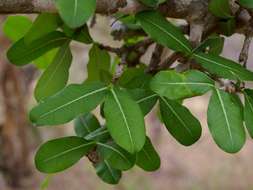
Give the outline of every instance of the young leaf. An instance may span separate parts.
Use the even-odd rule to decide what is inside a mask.
[[[26,44],[29,44],[38,39],[51,32],[55,31],[60,25],[61,24],[61,20],[58,14],[47,13],[43,13],[38,16],[37,17],[32,26],[29,30],[24,37],[24,40]]]
[[[160,158],[158,154],[154,148],[149,138],[147,136],[145,144],[143,148],[140,152],[137,153],[137,159],[136,164],[141,168],[146,171],[154,171],[160,168]]]
[[[140,23],[145,32],[150,35],[150,37],[154,39],[156,42],[173,50],[185,53],[186,54],[191,54],[191,50],[192,50],[191,46],[188,40],[187,40],[179,29],[173,25],[157,12],[153,11],[146,11],[139,13],[135,16]]]
[[[239,0],[239,3],[243,6],[247,8],[253,9],[253,1],[251,0]]]
[[[245,126],[246,126],[249,133],[252,138],[253,138],[253,91],[250,89],[246,89],[244,92],[245,105],[244,110],[244,116]]]
[[[209,9],[211,13],[217,17],[221,18],[226,19],[233,17],[231,14],[231,12],[229,0],[211,0],[209,3]]]
[[[214,86],[214,81],[208,77],[208,76],[201,72],[193,70],[192,70],[182,74],[178,73],[175,71],[163,71],[159,72],[156,76],[154,76],[150,84],[150,86],[151,90],[155,92],[161,96],[164,96],[170,99],[175,99],[173,100],[191,97],[205,94],[207,92],[213,88]]]
[[[56,0],[55,2],[56,6],[59,11],[60,15],[64,21],[68,26],[72,28],[76,28],[81,26],[84,25],[93,14],[95,12],[96,6],[96,0]]]
[[[44,173],[54,173],[62,171],[72,166],[76,163],[93,148],[95,147],[95,143],[94,142],[86,141],[85,139],[77,137],[63,137],[65,138],[61,138],[49,141],[43,144],[39,149],[36,154],[35,158],[35,162],[36,168],[40,171]]]
[[[189,146],[193,144],[197,141],[198,141],[201,136],[201,130],[202,132],[201,126],[199,122],[191,113],[188,109],[177,102],[161,97],[160,101],[160,105],[162,120],[163,120],[166,127],[173,137],[180,143],[186,146]]]
[[[105,160],[106,161],[101,162],[96,165],[95,166],[97,175],[105,182],[109,184],[118,184],[120,179],[122,175],[120,170],[115,169],[111,167],[109,163]]]
[[[97,129],[101,127],[99,122],[97,118],[91,113],[86,113],[88,114],[84,114],[75,119],[74,125],[75,133],[80,137],[85,137],[96,130]]]
[[[239,80],[244,81],[242,80],[249,81],[253,81],[253,72],[249,71],[239,64],[238,64],[231,60],[224,58],[223,57],[214,55],[201,53],[199,52],[200,53],[196,53],[193,55],[197,62],[203,67],[210,72],[224,78],[234,80]]]
[[[245,131],[243,125],[243,112],[241,103],[237,95],[230,94],[216,88],[213,92],[208,108],[208,126],[213,138],[218,146],[223,150],[229,153],[236,153],[241,149],[245,142]]]
[[[87,66],[88,73],[88,77],[87,81],[101,81],[101,72],[110,70],[110,56],[108,52],[99,48],[97,44],[94,44],[89,53],[89,62]]]
[[[129,91],[131,96],[139,105],[141,109],[144,116],[148,114],[152,109],[156,103],[158,99],[157,94],[154,94],[152,91],[143,89],[134,89]]]
[[[145,130],[144,117],[139,106],[135,101],[131,99],[127,93],[117,88],[111,88],[109,93],[105,101],[104,109],[106,121],[107,123],[107,127],[112,137],[116,143],[129,152],[133,153],[137,152],[141,150],[145,142]]]
[[[10,62],[18,66],[21,66],[29,63],[38,58],[47,52],[57,47],[61,46],[68,41],[68,39],[63,33],[59,32],[53,32],[46,35],[39,39],[38,39],[31,43],[29,45],[25,43],[24,38],[23,38],[18,41],[8,50],[7,55],[8,58]]]
[[[66,42],[59,50],[56,56],[53,61],[50,65],[45,71],[40,78],[35,89],[35,97],[37,101],[40,101],[54,94],[62,89],[66,86],[69,76],[69,69],[71,65],[72,61],[72,56],[71,51],[69,46],[69,42]]]
[[[40,104],[34,108],[32,110],[30,114],[30,120],[35,124],[39,126],[48,125],[54,125],[63,124],[68,122],[72,120],[76,117],[81,114],[89,113],[91,111],[99,104],[100,104],[106,95],[109,88],[100,83],[86,83],[88,84],[78,85],[73,84],[68,86],[54,96],[48,98]]]
[[[114,143],[103,143],[99,142],[97,143],[98,147],[99,155],[110,164],[113,168],[121,170],[128,170],[134,166],[136,160],[136,156],[129,153]]]

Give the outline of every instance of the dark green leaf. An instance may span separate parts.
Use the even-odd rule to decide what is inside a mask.
[[[66,24],[72,28],[80,27],[80,26],[84,25],[93,14],[95,12],[96,6],[96,0],[56,0],[55,2],[56,6],[59,11],[60,15]]]
[[[253,1],[251,0],[239,0],[239,3],[243,6],[247,8],[253,9]]]
[[[239,80],[244,81],[242,80],[249,81],[253,81],[253,72],[249,71],[239,64],[231,60],[224,58],[223,57],[209,54],[200,53],[196,53],[195,52],[194,57],[199,64],[207,70],[212,73],[224,78],[234,80]]]
[[[180,30],[169,22],[166,18],[162,16],[158,13],[154,11],[147,11],[139,13],[136,16],[137,20],[140,22],[142,27],[145,31],[145,32],[149,34],[151,38],[153,38],[156,42],[160,44],[176,51],[182,52],[187,54],[191,54],[191,50],[192,50],[191,46],[189,42],[184,36]]]
[[[84,26],[76,30],[75,33],[74,33],[72,38],[77,41],[80,42],[87,44],[91,44],[93,41],[91,36],[90,35],[89,30],[87,25],[84,25]]]
[[[131,98],[127,93],[117,88],[110,88],[111,93],[107,97],[105,103],[104,109],[106,121],[107,123],[107,127],[111,135],[115,142],[130,153],[134,153],[140,151],[144,145],[145,141],[145,130],[144,117],[140,108],[137,103],[133,100]]]
[[[45,71],[40,78],[35,89],[35,96],[37,101],[40,101],[50,96],[51,96],[65,87],[67,83],[69,76],[69,69],[71,65],[72,61],[72,56],[71,51],[69,46],[69,42],[66,42],[59,50],[56,56],[53,61],[50,65]]]
[[[162,118],[166,127],[171,134],[177,141],[186,146],[192,145],[193,144],[197,141],[198,141],[201,136],[201,130],[202,132],[201,126],[199,122],[191,113],[187,108],[178,103],[178,102],[167,99],[161,97],[160,102],[160,106]]]
[[[97,129],[101,127],[99,122],[97,118],[91,113],[87,113],[87,114],[82,115],[75,119],[74,125],[75,133],[80,137],[85,137],[96,130]]]
[[[158,154],[154,148],[149,138],[147,136],[146,141],[146,142],[143,148],[140,152],[137,153],[137,159],[136,163],[138,166],[146,171],[154,171],[160,168],[160,158]]]
[[[63,33],[59,32],[53,32],[46,35],[41,38],[36,40],[28,45],[29,44],[25,44],[24,39],[25,38],[23,38],[18,41],[8,50],[7,55],[7,56],[11,63],[20,66],[27,64],[38,58],[47,52],[57,47],[61,46],[68,41],[68,39]]]
[[[105,143],[97,142],[98,148],[99,153],[101,157],[109,163],[113,168],[121,170],[128,170],[134,166],[136,160],[136,156],[134,155],[132,155],[120,147],[116,144],[111,142],[112,143]]]
[[[236,153],[241,149],[245,142],[245,131],[243,125],[243,112],[241,103],[237,95],[230,94],[216,88],[213,92],[213,94],[211,98],[208,109],[208,123],[209,129],[215,141],[220,148],[229,153]]]
[[[95,143],[93,142],[86,141],[85,139],[77,137],[64,137],[66,138],[61,138],[49,141],[42,145],[37,152],[35,158],[35,164],[38,170],[44,173],[54,173],[62,171],[72,166],[76,163],[94,147],[95,147]]]
[[[145,5],[148,6],[152,7],[156,7],[158,5],[159,1],[160,0],[138,0],[141,2]]]
[[[34,108],[32,110],[30,114],[30,120],[35,124],[39,126],[46,125],[52,125],[63,124],[68,122],[72,120],[79,115],[82,114],[88,113],[93,110],[96,106],[102,102],[107,93],[108,87],[107,87],[100,83],[89,83],[82,85],[70,85],[55,95],[48,98],[40,104]]]
[[[233,17],[231,14],[230,5],[229,0],[211,0],[209,3],[209,9],[211,13],[217,17],[225,19]]]
[[[236,25],[236,20],[235,18],[231,18],[231,19],[223,21],[220,21],[219,23],[219,27],[221,31],[222,31],[225,36],[230,36],[235,33]]]
[[[90,133],[87,136],[83,137],[87,140],[90,140],[98,142],[104,142],[109,141],[107,140],[111,137],[110,136],[109,132],[106,127],[101,127],[99,128],[94,131]]]
[[[109,184],[118,184],[120,179],[121,179],[121,175],[122,175],[120,170],[115,169],[111,167],[107,161],[105,160],[106,161],[102,162],[99,163],[95,166],[97,175],[105,182]]]
[[[201,72],[193,70],[192,70],[182,74],[178,73],[175,71],[162,71],[157,74],[152,80],[150,84],[150,88],[155,92],[161,96],[164,96],[170,99],[179,99],[196,96],[205,94],[207,91],[211,90],[214,86],[214,81],[208,77],[208,76]]]
[[[246,89],[244,93],[245,104],[244,111],[244,116],[245,126],[246,126],[249,133],[252,138],[253,138],[253,91],[250,89]]]

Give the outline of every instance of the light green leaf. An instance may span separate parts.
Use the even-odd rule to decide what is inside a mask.
[[[137,103],[133,100],[131,98],[127,93],[117,88],[110,88],[111,93],[107,97],[105,101],[104,109],[106,121],[107,123],[107,127],[111,135],[115,142],[130,153],[134,153],[140,151],[144,145],[145,141],[145,130],[144,117],[140,108]]]
[[[150,37],[156,41],[158,43],[173,50],[185,53],[186,54],[191,54],[192,49],[190,44],[188,40],[187,40],[179,29],[173,25],[157,12],[153,11],[146,11],[139,13],[135,16],[140,23],[145,32],[150,35]]]
[[[82,114],[88,113],[93,110],[96,106],[102,102],[108,91],[108,87],[107,87],[100,83],[86,83],[88,84],[78,85],[74,84],[68,86],[54,96],[48,98],[37,106],[33,108],[30,114],[30,120],[35,124],[39,126],[46,125],[54,125],[63,124],[68,122],[72,120],[79,115]]]
[[[57,47],[61,46],[69,40],[63,33],[59,32],[53,32],[46,35],[41,38],[36,40],[30,44],[29,45],[25,44],[24,39],[25,38],[23,38],[18,41],[8,50],[7,55],[8,58],[10,62],[18,66],[20,66],[31,63],[34,60],[45,54],[47,52]]]
[[[132,155],[114,143],[105,143],[97,142],[99,154],[100,155],[102,159],[106,160],[113,168],[121,170],[128,170],[134,166],[136,160],[136,156],[134,155]]]
[[[38,39],[49,33],[54,31],[60,26],[61,22],[61,20],[58,14],[48,13],[43,13],[39,15],[38,15],[34,22],[32,26],[29,30],[24,37],[24,40],[26,44],[29,44]]]
[[[61,138],[49,141],[43,144],[39,149],[36,154],[35,158],[35,162],[36,168],[40,171],[44,173],[53,173],[60,172],[72,166],[76,163],[93,148],[95,147],[95,143],[93,142],[86,141],[85,139],[77,137],[63,137],[65,138]]]
[[[104,71],[109,71],[110,69],[110,56],[108,52],[99,48],[97,44],[94,44],[89,53],[89,62],[87,66],[88,73],[88,77],[87,81],[101,81],[101,73]]]
[[[172,136],[180,143],[186,146],[189,146],[193,144],[197,141],[198,141],[201,136],[201,130],[202,132],[201,126],[199,122],[191,113],[188,109],[177,102],[175,101],[164,98],[161,97],[160,102],[160,107],[162,119],[163,120],[166,127]]]
[[[148,114],[152,109],[155,105],[158,99],[158,95],[149,90],[141,89],[134,89],[129,91],[131,96],[139,105],[141,109],[144,116]]]
[[[86,113],[88,114],[84,114],[75,119],[74,125],[75,133],[80,137],[85,137],[96,130],[97,129],[101,127],[99,122],[97,118],[91,113]]]
[[[244,116],[245,126],[246,126],[249,133],[252,139],[253,137],[253,90],[249,89],[246,89],[244,92],[245,105],[244,110]]]
[[[140,152],[137,153],[137,159],[136,164],[141,168],[146,171],[154,171],[160,168],[160,164],[161,164],[160,158],[158,154],[152,144],[149,138],[147,136],[146,141],[146,142],[143,148]]]
[[[216,88],[213,92],[208,108],[208,126],[213,138],[218,146],[223,150],[229,153],[236,153],[241,149],[245,142],[245,131],[243,125],[243,112],[241,103],[237,95],[230,94]]]
[[[209,3],[209,11],[214,15],[217,17],[221,18],[226,19],[233,17],[231,14],[231,12],[229,0],[211,0]]]
[[[94,13],[96,8],[96,0],[56,0],[55,3],[60,15],[64,21],[68,26],[72,28],[76,28],[81,26],[85,24],[88,20]]]
[[[150,84],[150,86],[151,90],[155,92],[161,96],[164,96],[170,99],[181,99],[196,96],[203,95],[214,87],[214,81],[208,77],[208,76],[201,72],[193,70],[188,71],[182,74],[178,73],[175,71],[163,71],[159,72],[156,76],[154,76]]]
[[[122,175],[120,170],[115,169],[111,167],[107,161],[106,160],[103,162],[101,162],[96,165],[95,166],[97,175],[105,182],[109,184],[118,184],[120,179]]]
[[[239,64],[231,60],[224,58],[223,57],[209,54],[199,53],[195,53],[193,56],[200,65],[210,72],[224,78],[234,80],[249,81],[253,81],[253,72],[249,71]]]
[[[71,65],[72,61],[72,54],[69,46],[69,42],[66,42],[59,50],[56,56],[53,61],[50,65],[45,71],[40,78],[35,89],[35,96],[36,100],[40,102],[41,101],[46,98],[53,95],[65,87],[68,81],[69,75],[69,69]]]

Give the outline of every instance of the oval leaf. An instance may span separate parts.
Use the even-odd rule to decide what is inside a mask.
[[[93,148],[95,147],[95,143],[93,142],[86,141],[85,139],[77,137],[64,137],[66,138],[61,138],[49,141],[42,145],[37,152],[35,158],[35,164],[38,170],[44,173],[54,173],[62,171],[72,166],[76,163]]]
[[[137,159],[136,164],[141,168],[146,171],[154,171],[160,168],[160,164],[161,164],[160,158],[158,154],[154,148],[149,138],[147,136],[145,144],[143,148],[140,152],[137,153]]]
[[[178,103],[178,102],[163,98],[161,98],[160,101],[160,105],[162,120],[163,120],[166,127],[171,134],[177,141],[186,146],[189,146],[195,143],[201,136],[201,130],[202,132],[201,126],[199,122],[191,113],[187,108]]]
[[[144,117],[139,106],[135,101],[131,99],[127,93],[117,88],[111,88],[111,92],[106,99],[104,107],[105,116],[107,124],[107,127],[112,137],[116,143],[129,152],[133,153],[137,152],[141,150],[145,142],[145,130]]]
[[[170,23],[165,17],[161,16],[158,12],[152,11],[146,11],[139,13],[135,16],[140,23],[145,32],[150,35],[150,37],[154,39],[156,42],[173,50],[181,52],[188,54],[191,54],[191,50],[192,50],[191,46],[189,42],[178,28]]]
[[[97,105],[101,103],[105,96],[106,96],[108,87],[104,86],[103,84],[97,83],[88,83],[90,84],[78,85],[70,85],[55,95],[46,99],[46,100],[34,108],[32,110],[30,114],[30,120],[35,124],[40,126],[43,125],[52,125],[63,124],[68,122],[72,120],[79,115],[82,114],[88,113],[94,109]]]
[[[220,148],[229,153],[236,153],[241,149],[245,142],[245,131],[243,125],[243,112],[241,103],[239,99],[236,95],[230,94],[216,88],[213,92],[208,108],[208,126],[211,133],[215,141]]]

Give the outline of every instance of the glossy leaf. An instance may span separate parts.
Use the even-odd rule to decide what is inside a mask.
[[[55,3],[60,15],[66,24],[72,28],[76,28],[81,26],[84,25],[93,14],[95,12],[96,6],[96,0],[56,0]]]
[[[53,61],[50,65],[44,72],[40,78],[35,89],[35,97],[37,101],[40,101],[48,97],[53,95],[65,87],[68,81],[69,75],[69,69],[71,65],[72,61],[72,54],[69,46],[69,42],[66,42],[59,50],[56,56]]]
[[[85,136],[84,138],[87,140],[99,142],[105,142],[109,140],[110,139],[110,135],[109,132],[106,127],[101,127],[97,129]]]
[[[195,55],[194,53],[194,57],[199,64],[207,70],[212,73],[224,78],[228,79],[246,81],[253,81],[253,72],[249,71],[239,64],[234,62],[234,61],[224,58],[223,57],[209,54],[200,53],[196,53]]]
[[[110,56],[108,52],[99,48],[97,44],[94,44],[89,53],[89,62],[87,66],[88,73],[88,77],[87,81],[101,81],[101,73],[104,71],[109,71],[110,69]]]
[[[121,90],[117,88],[111,88],[109,93],[105,101],[104,109],[106,121],[107,123],[107,127],[111,135],[115,142],[130,153],[134,153],[140,151],[144,145],[145,141],[145,129],[144,118],[141,110],[137,103],[133,100],[131,98],[126,92]]]
[[[192,70],[182,74],[178,73],[175,71],[162,71],[158,73],[158,74],[154,76],[150,84],[150,86],[151,90],[155,92],[161,96],[164,96],[170,99],[175,99],[173,100],[191,97],[205,94],[207,92],[213,88],[214,86],[214,81],[208,77],[208,76],[201,72],[193,70]]]
[[[245,131],[243,125],[243,113],[242,106],[240,100],[237,95],[230,94],[218,89],[214,90],[209,103],[208,110],[208,126],[213,138],[218,146],[223,150],[229,153],[236,153],[241,149],[245,142]]]
[[[44,173],[54,173],[62,171],[72,166],[76,163],[93,148],[95,147],[95,143],[93,142],[86,141],[85,139],[77,137],[63,137],[65,138],[61,138],[49,141],[43,144],[39,149],[36,154],[35,159],[35,164],[38,170]]]
[[[96,130],[97,129],[101,127],[99,122],[97,118],[91,113],[86,113],[88,114],[84,114],[76,118],[74,124],[75,133],[80,137],[85,137]]]
[[[21,66],[30,63],[34,60],[45,54],[47,52],[57,47],[61,46],[68,41],[68,39],[63,33],[59,32],[53,32],[46,35],[41,38],[36,40],[28,45],[29,44],[25,44],[24,38],[21,39],[15,43],[13,45],[7,52],[7,56],[10,62],[18,66]]]
[[[245,125],[252,139],[253,137],[253,91],[250,89],[246,89],[244,92],[245,105],[244,110],[244,117]]]
[[[177,102],[172,100],[166,99],[161,97],[160,102],[160,107],[162,119],[163,120],[166,127],[170,133],[177,141],[183,145],[188,146],[192,145],[193,144],[197,141],[198,141],[201,136],[201,130],[202,132],[201,126],[199,122],[191,113],[188,109]]]
[[[143,148],[140,152],[137,153],[137,159],[136,164],[141,168],[146,171],[154,171],[160,168],[160,164],[161,164],[160,158],[158,154],[152,144],[149,138],[147,136],[145,144]]]
[[[111,167],[107,161],[106,161],[98,163],[96,166],[95,165],[97,175],[105,182],[109,184],[118,184],[120,179],[122,175],[120,170],[115,169]]]
[[[54,125],[63,124],[68,122],[72,120],[79,115],[82,114],[88,113],[98,106],[97,105],[101,103],[106,95],[108,87],[107,87],[100,83],[88,83],[90,84],[78,85],[74,84],[68,86],[54,96],[48,98],[37,106],[33,108],[30,114],[30,120],[35,124],[39,126],[46,125]]]
[[[136,157],[135,155],[132,155],[125,150],[118,146],[117,144],[113,143],[104,143],[98,142],[97,145],[98,145],[98,149],[100,156],[110,164],[113,168],[121,170],[128,170],[133,167],[135,163]]]
[[[192,49],[190,44],[189,42],[178,28],[170,23],[167,19],[162,16],[157,12],[153,11],[146,11],[139,13],[135,16],[140,23],[145,32],[153,39],[158,43],[171,49],[177,51],[182,52],[186,54],[190,54]]]

